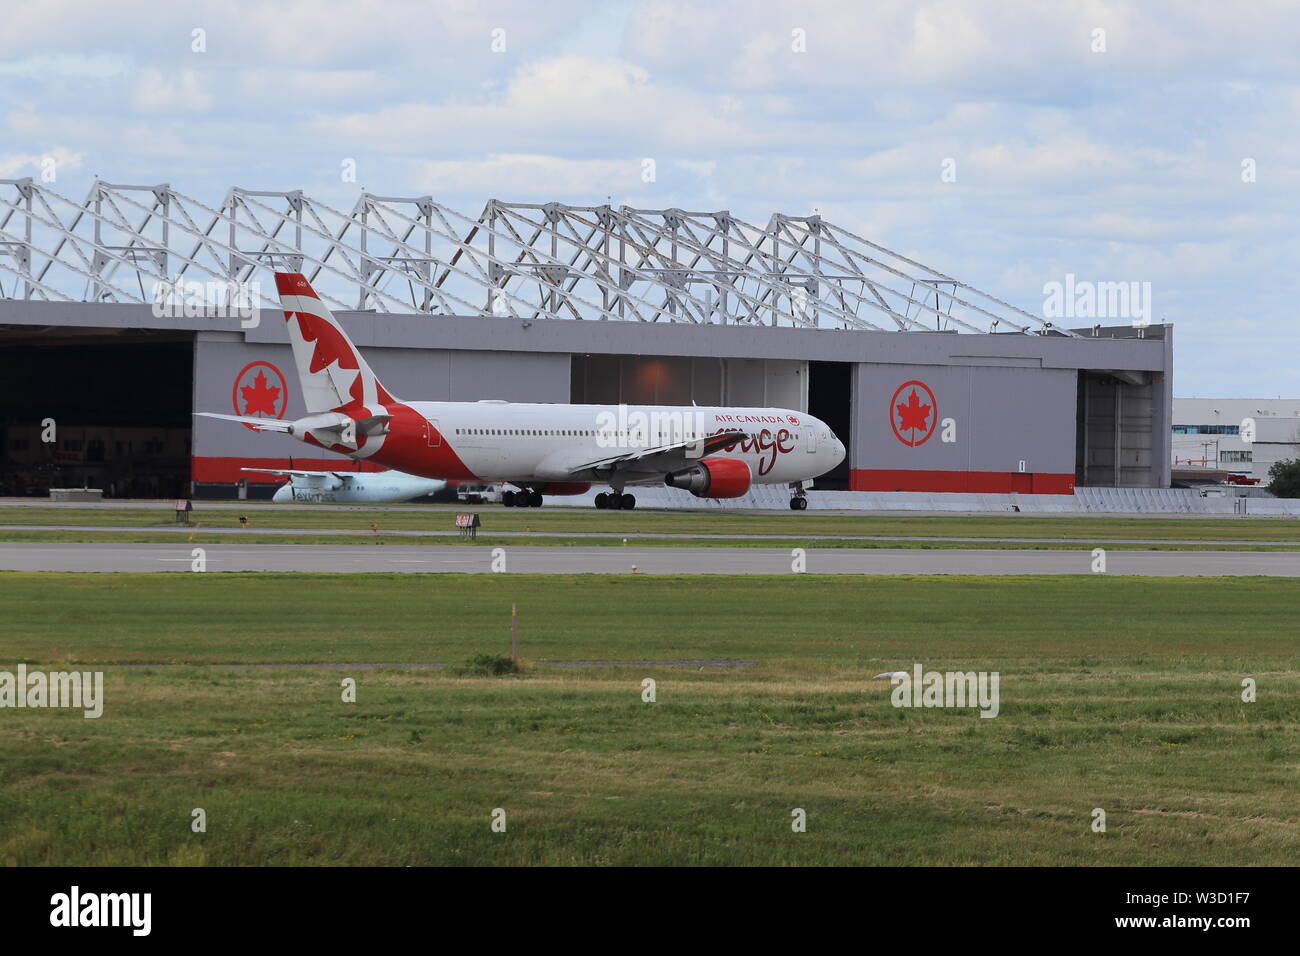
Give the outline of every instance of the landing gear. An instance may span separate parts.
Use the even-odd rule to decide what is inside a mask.
[[[595,497],[594,502],[596,509],[621,510],[634,510],[636,503],[636,496],[615,491],[608,494],[599,492]]]
[[[790,501],[790,506],[791,510],[802,511],[807,509],[807,503],[806,491],[807,487],[812,482],[791,482],[790,487],[792,493],[792,497]]]
[[[506,507],[540,507],[543,502],[543,497],[540,492],[529,490],[512,491],[506,490],[502,495],[502,504]]]

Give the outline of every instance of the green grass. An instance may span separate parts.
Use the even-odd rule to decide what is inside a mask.
[[[1300,693],[1293,582],[1279,579],[652,577],[413,575],[96,575],[1,573],[0,668],[88,663],[106,671],[106,713],[97,722],[63,710],[0,710],[0,861],[11,864],[572,864],[1289,864],[1300,850]],[[972,711],[893,709],[887,684],[869,677],[919,661],[933,670],[998,670],[1002,676],[1001,716],[988,721]],[[465,676],[420,666],[509,653],[511,603],[518,605],[522,675]],[[545,660],[673,660],[753,659],[752,668],[546,667]],[[294,668],[304,663],[394,665],[358,670]],[[1258,680],[1259,702],[1241,703],[1240,680]],[[1108,833],[1089,831],[1092,808],[1107,809]],[[790,810],[807,810],[808,833],[791,833]],[[208,833],[190,832],[190,811],[207,810]],[[644,677],[657,679],[657,703],[641,702]],[[507,810],[507,833],[490,831],[491,812]],[[357,703],[340,701],[344,679],[357,680]]]
[[[448,673],[457,676],[501,677],[522,674],[523,668],[516,659],[502,655],[479,653],[465,661],[448,665]]]
[[[251,502],[243,511],[205,509],[200,501],[193,519],[206,527],[237,528],[241,512],[250,518],[250,528],[337,529],[367,530],[375,523],[383,530],[453,530],[452,517],[457,510],[476,510],[483,516],[484,532],[529,531],[560,537],[578,532],[620,535],[648,533],[713,534],[765,537],[907,535],[950,537],[1024,537],[1088,542],[1103,539],[1142,539],[1275,542],[1300,542],[1300,520],[1239,517],[1208,518],[1076,517],[929,515],[826,514],[817,512],[757,513],[679,512],[610,512],[576,508],[508,509],[497,506],[370,508],[273,508]],[[173,525],[173,511],[129,508],[49,508],[0,506],[0,525],[36,525],[111,526],[145,529]]]

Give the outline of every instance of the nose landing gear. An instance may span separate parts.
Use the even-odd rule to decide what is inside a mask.
[[[791,510],[802,511],[807,509],[806,487],[804,482],[795,482],[790,485],[792,493],[792,497],[790,501],[790,506]]]

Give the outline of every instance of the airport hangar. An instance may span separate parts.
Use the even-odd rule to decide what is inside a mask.
[[[1172,386],[1172,326],[1063,328],[815,216],[774,215],[760,227],[727,213],[489,201],[479,216],[462,215],[430,198],[364,194],[344,212],[297,191],[231,190],[213,206],[170,188],[96,183],[79,203],[32,179],[0,180],[0,494],[44,494],[49,487],[101,487],[109,497],[268,497],[277,481],[240,468],[357,468],[292,440],[191,414],[210,411],[294,418],[305,414],[270,269],[304,271],[394,394],[420,400],[766,405],[804,410],[825,420],[848,447],[848,459],[816,487],[869,491],[1072,493],[1075,487],[1169,487]],[[43,422],[56,422],[55,441],[42,442]]]

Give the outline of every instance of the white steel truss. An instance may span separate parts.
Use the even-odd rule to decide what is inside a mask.
[[[324,298],[337,308],[387,312],[788,327],[1076,335],[1042,318],[815,216],[774,215],[761,227],[724,212],[489,201],[476,219],[457,212],[427,197],[399,197],[362,193],[350,211],[336,209],[301,192],[233,188],[213,207],[164,185],[135,185],[96,181],[81,204],[31,178],[0,180],[0,298],[57,301],[152,303],[163,289],[195,284],[246,287],[264,307],[278,307],[272,287],[259,283],[268,265],[303,271]]]

